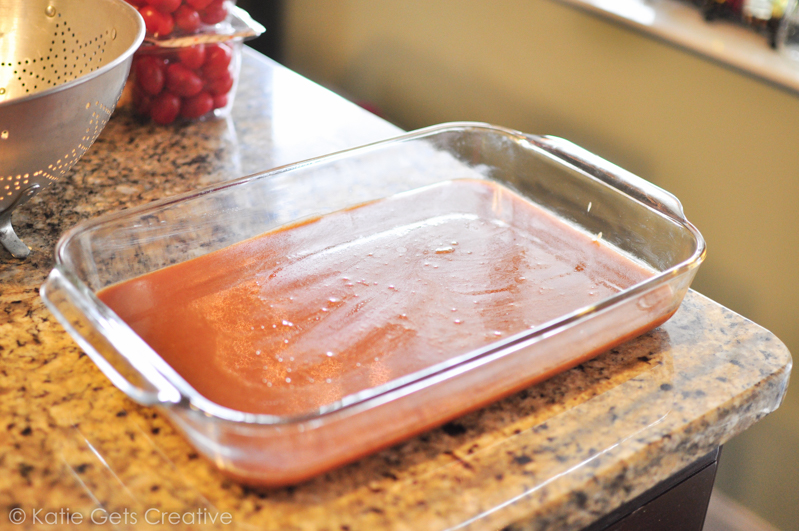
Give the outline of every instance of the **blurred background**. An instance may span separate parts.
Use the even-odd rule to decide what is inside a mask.
[[[554,0],[449,0],[239,0],[239,4],[267,27],[266,35],[249,44],[281,63],[408,130],[446,121],[468,120],[485,121],[532,133],[560,135],[676,194],[683,203],[688,218],[701,230],[708,243],[708,255],[693,288],[774,332],[796,354],[799,350],[799,95],[795,90],[773,84],[673,45]],[[716,488],[783,531],[799,529],[799,392],[792,388],[782,408],[724,446]]]

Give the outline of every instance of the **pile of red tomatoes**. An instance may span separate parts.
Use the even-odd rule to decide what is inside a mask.
[[[164,125],[171,123],[179,117],[189,120],[195,120],[227,106],[235,78],[234,54],[236,42],[225,42],[170,49],[153,46],[141,49],[135,54],[131,72],[131,78],[133,103],[137,112],[159,124]]]
[[[224,21],[228,14],[228,0],[125,0],[130,4],[137,8],[144,19],[147,33],[156,37],[170,36],[173,32],[192,33],[198,30],[202,24],[212,25]]]

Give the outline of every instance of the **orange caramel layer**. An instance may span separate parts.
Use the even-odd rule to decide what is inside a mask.
[[[488,181],[458,180],[427,187],[268,232],[230,247],[102,289],[97,295],[127,323],[199,393],[222,406],[245,412],[285,415],[308,413],[359,391],[372,388],[588,306],[652,276],[654,272],[583,233],[501,185]]]

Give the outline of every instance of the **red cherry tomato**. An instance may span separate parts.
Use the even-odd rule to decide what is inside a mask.
[[[214,109],[222,108],[227,106],[228,102],[228,96],[225,92],[225,94],[221,94],[213,96],[213,103]]]
[[[134,66],[134,72],[137,85],[146,93],[152,95],[157,95],[162,91],[165,83],[164,63],[162,59],[151,55],[144,55],[136,59]]]
[[[165,36],[169,35],[173,32],[175,25],[172,15],[168,14],[163,14],[163,16],[160,27],[157,33],[153,34],[156,36]]]
[[[182,0],[147,0],[147,3],[159,11],[163,13],[171,13],[175,11],[181,4]]]
[[[191,97],[184,99],[181,105],[180,113],[182,117],[189,119],[196,119],[212,111],[214,107],[214,99],[208,92],[201,92],[193,97]]]
[[[219,23],[225,20],[228,14],[227,6],[225,5],[224,0],[213,0],[206,8],[200,11],[201,19],[203,23],[211,25]]]
[[[144,116],[149,116],[149,114],[152,102],[152,96],[143,92],[141,88],[137,86],[134,86],[132,96],[134,107],[137,113]]]
[[[147,1],[145,0],[126,0],[128,4],[129,3],[137,8],[147,5]]]
[[[210,65],[206,59],[206,64],[202,67],[201,72],[202,78],[208,82],[213,80],[228,76],[230,75],[229,66],[222,67],[213,65],[215,64],[211,63]]]
[[[185,4],[197,10],[201,10],[206,8],[213,0],[184,0]]]
[[[175,24],[178,28],[187,33],[195,32],[201,26],[201,19],[199,13],[195,10],[185,5],[181,5],[173,14]]]
[[[229,72],[225,71],[227,75],[215,79],[207,80],[204,87],[212,94],[216,96],[217,95],[227,94],[232,88],[234,83],[232,77]]]
[[[205,61],[206,57],[206,49],[204,45],[200,44],[198,45],[181,48],[178,52],[178,57],[181,63],[191,70],[199,70]]]
[[[220,44],[211,44],[206,46],[206,59],[204,65],[206,67],[210,70],[227,70],[232,58],[232,49],[227,45],[219,43]]]
[[[144,20],[147,33],[150,34],[156,34],[160,29],[163,22],[164,14],[157,10],[151,6],[147,5],[140,8],[139,11]]]
[[[189,69],[179,63],[173,63],[167,66],[166,73],[166,84],[167,89],[176,94],[183,97],[189,97],[194,96],[200,92],[203,88],[203,81],[199,76]]]
[[[171,124],[177,117],[180,111],[181,101],[179,97],[173,94],[168,91],[164,91],[153,99],[150,106],[150,116],[154,122],[163,125]]]
[[[174,21],[171,15],[157,10],[152,6],[148,5],[138,9],[144,20],[147,33],[156,36],[161,36],[168,35],[174,30]]]

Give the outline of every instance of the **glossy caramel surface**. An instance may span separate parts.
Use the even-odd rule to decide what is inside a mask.
[[[361,390],[372,388],[542,324],[599,301],[654,274],[496,182],[456,180],[424,188],[296,224],[102,290],[97,294],[199,392],[220,405],[246,412],[285,415],[307,413]]]

